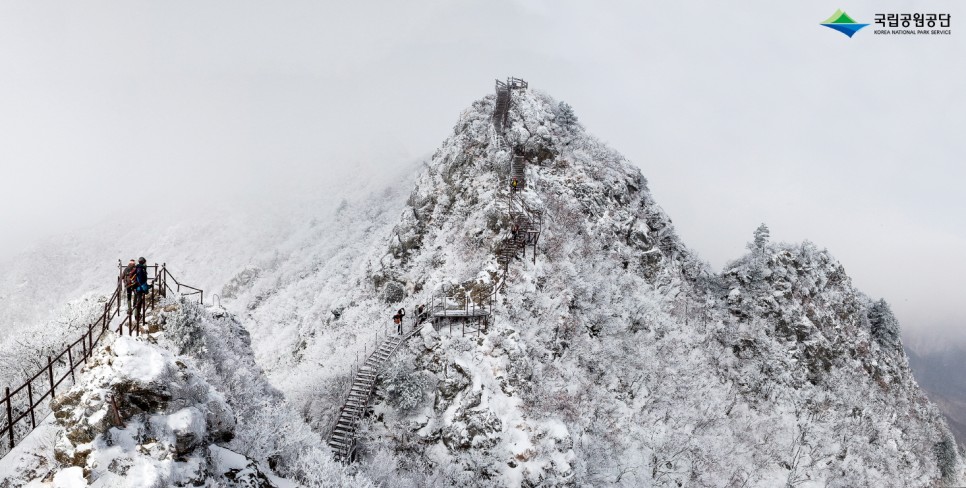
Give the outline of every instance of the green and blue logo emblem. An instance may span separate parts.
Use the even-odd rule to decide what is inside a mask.
[[[869,25],[856,22],[844,12],[839,9],[833,15],[820,24],[822,25],[840,32],[851,38],[856,32]]]

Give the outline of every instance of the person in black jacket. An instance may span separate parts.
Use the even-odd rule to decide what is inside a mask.
[[[416,320],[416,326],[424,322],[426,318],[427,313],[425,309],[425,304],[421,304],[417,307],[415,316]]]
[[[148,282],[148,275],[147,271],[146,260],[144,257],[140,257],[135,268],[135,278],[134,282],[135,288],[135,301],[134,305],[135,311],[135,320],[140,321],[140,314],[143,307],[145,294],[150,290],[150,286]]]
[[[398,311],[394,317],[394,321],[397,326],[397,334],[400,335],[402,334],[402,326],[405,315],[405,310],[402,308],[398,310]]]

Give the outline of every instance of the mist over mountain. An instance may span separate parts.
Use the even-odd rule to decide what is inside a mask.
[[[947,421],[960,445],[966,445],[966,373],[966,341],[958,341],[947,336],[944,340],[937,341],[921,340],[906,345],[906,353],[918,383],[930,399],[937,404],[946,416]]]
[[[750,236],[749,250],[716,273],[679,238],[640,170],[585,130],[571,107],[535,89],[515,89],[501,135],[493,126],[495,96],[483,97],[461,113],[452,133],[428,161],[363,198],[341,201],[281,226],[221,219],[220,226],[159,231],[162,245],[142,244],[219,295],[223,311],[175,305],[155,336],[113,351],[75,387],[80,398],[93,398],[90,409],[107,408],[98,398],[117,358],[150,356],[167,373],[126,379],[138,383],[199,384],[199,390],[182,409],[160,404],[127,413],[129,425],[169,425],[148,435],[97,423],[69,447],[86,455],[56,458],[6,480],[12,487],[67,475],[85,484],[109,473],[124,486],[135,486],[124,474],[136,466],[153,467],[137,483],[216,485],[232,472],[248,472],[254,486],[325,485],[324,475],[350,486],[932,486],[962,481],[962,455],[942,414],[914,380],[890,304],[857,291],[841,263],[815,243],[771,243],[765,228]],[[325,461],[317,471],[306,467],[306,452],[325,457],[319,445],[339,415],[357,358],[372,354],[376,337],[393,333],[389,318],[398,308],[412,309],[457,290],[471,302],[496,294],[486,330],[426,326],[402,344],[377,382],[375,399],[358,435],[361,448],[358,462],[345,469]],[[4,313],[17,317],[7,304],[45,300],[45,276],[25,260],[10,265],[19,271],[0,285]],[[113,275],[94,264],[123,251],[83,237],[49,247],[42,255],[83,251],[76,272],[86,276],[86,265],[104,283]],[[500,261],[521,208],[541,218],[536,254]],[[244,406],[251,385],[296,416],[297,442],[284,443],[262,410]],[[241,443],[223,438],[228,430],[237,439],[270,438],[273,452],[243,452],[229,463],[210,461],[222,450],[241,451]],[[514,157],[526,162],[522,186],[510,195]],[[85,417],[82,404],[57,427],[71,433]],[[74,282],[57,289],[55,297],[68,296],[87,285]],[[213,410],[259,421],[227,423],[228,415],[204,415]],[[243,372],[246,382],[231,381],[231,367]],[[38,329],[18,318],[21,334]]]

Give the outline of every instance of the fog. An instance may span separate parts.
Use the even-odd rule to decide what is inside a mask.
[[[862,23],[882,12],[951,13],[952,36],[876,36],[870,26],[851,39],[818,25],[842,5],[807,2],[676,3],[531,1],[515,2],[185,2],[3,2],[0,11],[0,259],[9,259],[42,239],[111,218],[144,219],[170,204],[202,214],[213,205],[287,205],[336,180],[348,188],[365,175],[390,174],[435,149],[470,102],[492,92],[493,79],[513,75],[573,106],[582,124],[642,168],[656,197],[672,217],[683,240],[717,268],[739,255],[759,223],[768,223],[774,240],[811,240],[839,257],[861,290],[890,301],[907,331],[958,331],[966,316],[959,304],[966,288],[966,218],[963,122],[964,39],[957,27],[966,11],[958,2],[850,2],[845,11]]]

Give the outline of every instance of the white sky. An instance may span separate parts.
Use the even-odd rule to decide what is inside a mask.
[[[672,217],[684,240],[717,268],[740,254],[758,223],[767,222],[776,240],[811,240],[839,257],[862,290],[891,301],[906,329],[961,327],[966,321],[960,302],[966,290],[966,212],[964,148],[966,11],[961,2],[853,1],[847,3],[751,1],[734,2],[446,1],[391,2],[0,1],[0,260],[28,247],[38,239],[92,223],[113,212],[147,206],[156,189],[182,201],[280,200],[287,194],[311,191],[313,183],[359,169],[376,170],[433,152],[471,101],[491,92],[493,78],[515,75],[573,106],[585,127],[643,168],[657,199]],[[880,12],[951,13],[953,36],[875,36],[871,25],[851,39],[818,25],[839,7],[862,23]]]

